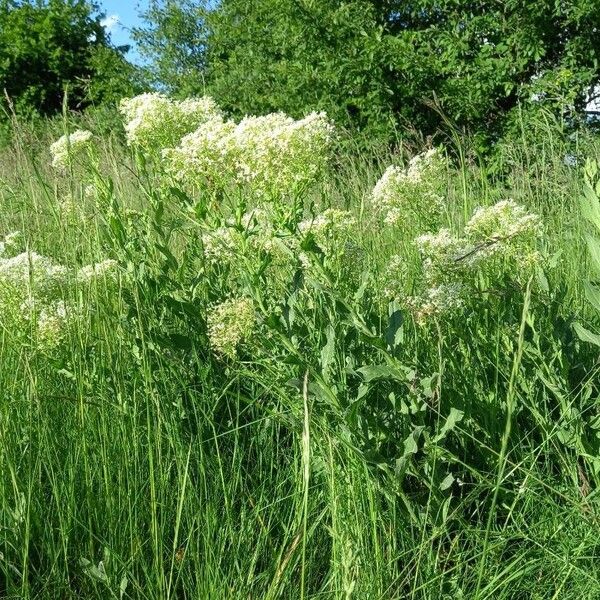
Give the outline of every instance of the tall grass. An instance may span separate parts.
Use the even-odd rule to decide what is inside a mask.
[[[282,312],[271,320],[265,308],[263,338],[232,361],[209,352],[203,312],[219,295],[218,285],[185,254],[198,244],[199,212],[175,191],[158,187],[150,166],[137,163],[116,132],[98,137],[100,201],[86,200],[75,182],[72,194],[82,202],[71,214],[60,204],[66,189],[49,167],[48,146],[70,124],[60,122],[41,133],[17,124],[13,142],[0,153],[0,235],[20,229],[29,248],[75,267],[115,257],[123,275],[115,287],[101,283],[68,291],[86,315],[56,350],[44,352],[0,322],[0,598],[229,599],[233,598],[592,599],[600,597],[598,351],[576,339],[571,324],[593,320],[582,293],[589,274],[579,200],[582,182],[581,168],[563,162],[569,149],[552,123],[504,148],[494,174],[465,146],[448,149],[465,160],[447,170],[446,220],[460,228],[475,208],[510,196],[543,218],[546,267],[507,298],[480,302],[478,310],[420,325],[370,295],[368,279],[347,291],[349,275],[342,270],[276,287]],[[388,259],[399,243],[394,233],[373,229],[367,196],[387,164],[399,156],[375,159],[354,154],[337,157],[335,168],[309,198],[316,207],[347,207],[359,217],[358,243],[368,257],[368,270],[374,279],[385,279]],[[245,285],[261,311],[264,280],[249,275]],[[580,156],[600,156],[598,141],[584,138],[576,150]]]

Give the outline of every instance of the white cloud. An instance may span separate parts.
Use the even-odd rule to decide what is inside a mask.
[[[100,24],[105,28],[108,33],[112,32],[116,26],[120,24],[120,18],[118,14],[112,14],[107,16],[101,20]]]

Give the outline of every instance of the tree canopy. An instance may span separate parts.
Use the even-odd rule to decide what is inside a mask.
[[[127,47],[113,47],[109,36],[101,23],[102,15],[97,4],[86,0],[0,0],[0,92],[4,91],[19,110],[51,114],[60,110],[63,102],[65,90],[69,90],[68,100],[71,108],[79,108],[92,101],[100,102],[115,99],[129,90],[132,77],[132,68],[123,57]]]
[[[456,125],[469,129],[494,131],[502,127],[505,116],[518,104],[536,94],[574,108],[581,107],[586,91],[599,79],[600,65],[600,4],[595,0],[528,0],[381,0],[221,0],[213,4],[199,0],[154,0],[146,16],[148,25],[137,32],[142,49],[154,60],[157,75],[173,92],[208,91],[227,109],[238,114],[283,110],[295,115],[314,109],[325,109],[339,122],[356,125],[375,134],[384,134],[398,122],[427,132],[440,125],[440,111]]]

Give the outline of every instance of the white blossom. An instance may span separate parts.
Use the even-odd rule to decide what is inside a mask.
[[[323,113],[312,113],[303,119],[297,121],[280,112],[260,117],[246,117],[238,124],[215,117],[202,125],[195,131],[185,136],[176,149],[166,149],[163,153],[167,169],[176,179],[195,185],[208,185],[218,191],[233,185],[243,185],[258,197],[267,198],[286,195],[313,181],[326,162],[333,131],[332,126]]]
[[[159,93],[147,93],[131,98],[122,99],[119,108],[125,120],[125,125],[126,138],[129,145],[141,147],[148,151],[156,151],[169,147],[177,145],[183,136],[208,121],[219,117],[221,113],[213,99],[208,96],[177,101]]]
[[[117,274],[117,269],[118,265],[116,261],[111,259],[107,259],[98,263],[91,264],[80,268],[77,273],[76,277],[78,282],[85,284],[89,284],[93,281],[99,279],[107,279],[116,280]]]
[[[431,222],[436,222],[443,210],[444,198],[439,192],[443,185],[443,176],[446,168],[445,161],[438,149],[431,149],[412,158],[405,169],[394,165],[388,167],[374,187],[371,193],[371,203],[376,212],[382,215],[384,222],[410,230],[415,227],[419,228]]]
[[[233,358],[236,354],[239,344],[250,336],[255,324],[255,313],[252,300],[248,298],[235,298],[216,305],[209,313],[207,321],[210,344],[215,353]]]
[[[93,137],[92,132],[85,130],[79,130],[69,135],[65,134],[50,146],[50,150],[52,157],[52,166],[58,169],[65,169],[76,159],[84,155],[88,148]]]
[[[37,319],[37,339],[39,346],[46,350],[50,350],[58,346],[64,336],[67,323],[67,309],[64,301],[60,300],[42,308]]]
[[[0,258],[7,258],[9,255],[12,256],[17,253],[17,249],[21,246],[23,237],[21,231],[14,231],[4,236],[4,237],[0,242]]]

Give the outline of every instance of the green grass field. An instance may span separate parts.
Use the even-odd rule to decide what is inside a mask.
[[[208,168],[209,145],[174,156],[171,169],[151,146],[127,146],[121,130],[98,121],[71,123],[68,118],[34,130],[15,121],[12,142],[0,152],[0,390],[0,598],[73,599],[355,599],[590,600],[600,598],[600,425],[597,346],[576,334],[592,339],[599,327],[594,301],[593,241],[581,208],[585,160],[600,158],[599,140],[587,134],[565,141],[554,122],[542,120],[488,158],[475,155],[466,138],[441,139],[436,162],[415,174],[404,170],[414,152],[399,144],[396,153],[366,153],[309,136],[270,151],[270,136],[261,129],[215,154]],[[67,145],[61,168],[52,168],[51,142],[80,127],[95,133],[79,155]],[[396,184],[378,199],[371,191],[389,165],[398,165]],[[245,162],[257,170],[237,181],[227,169]],[[172,126],[157,120],[150,133]]]

